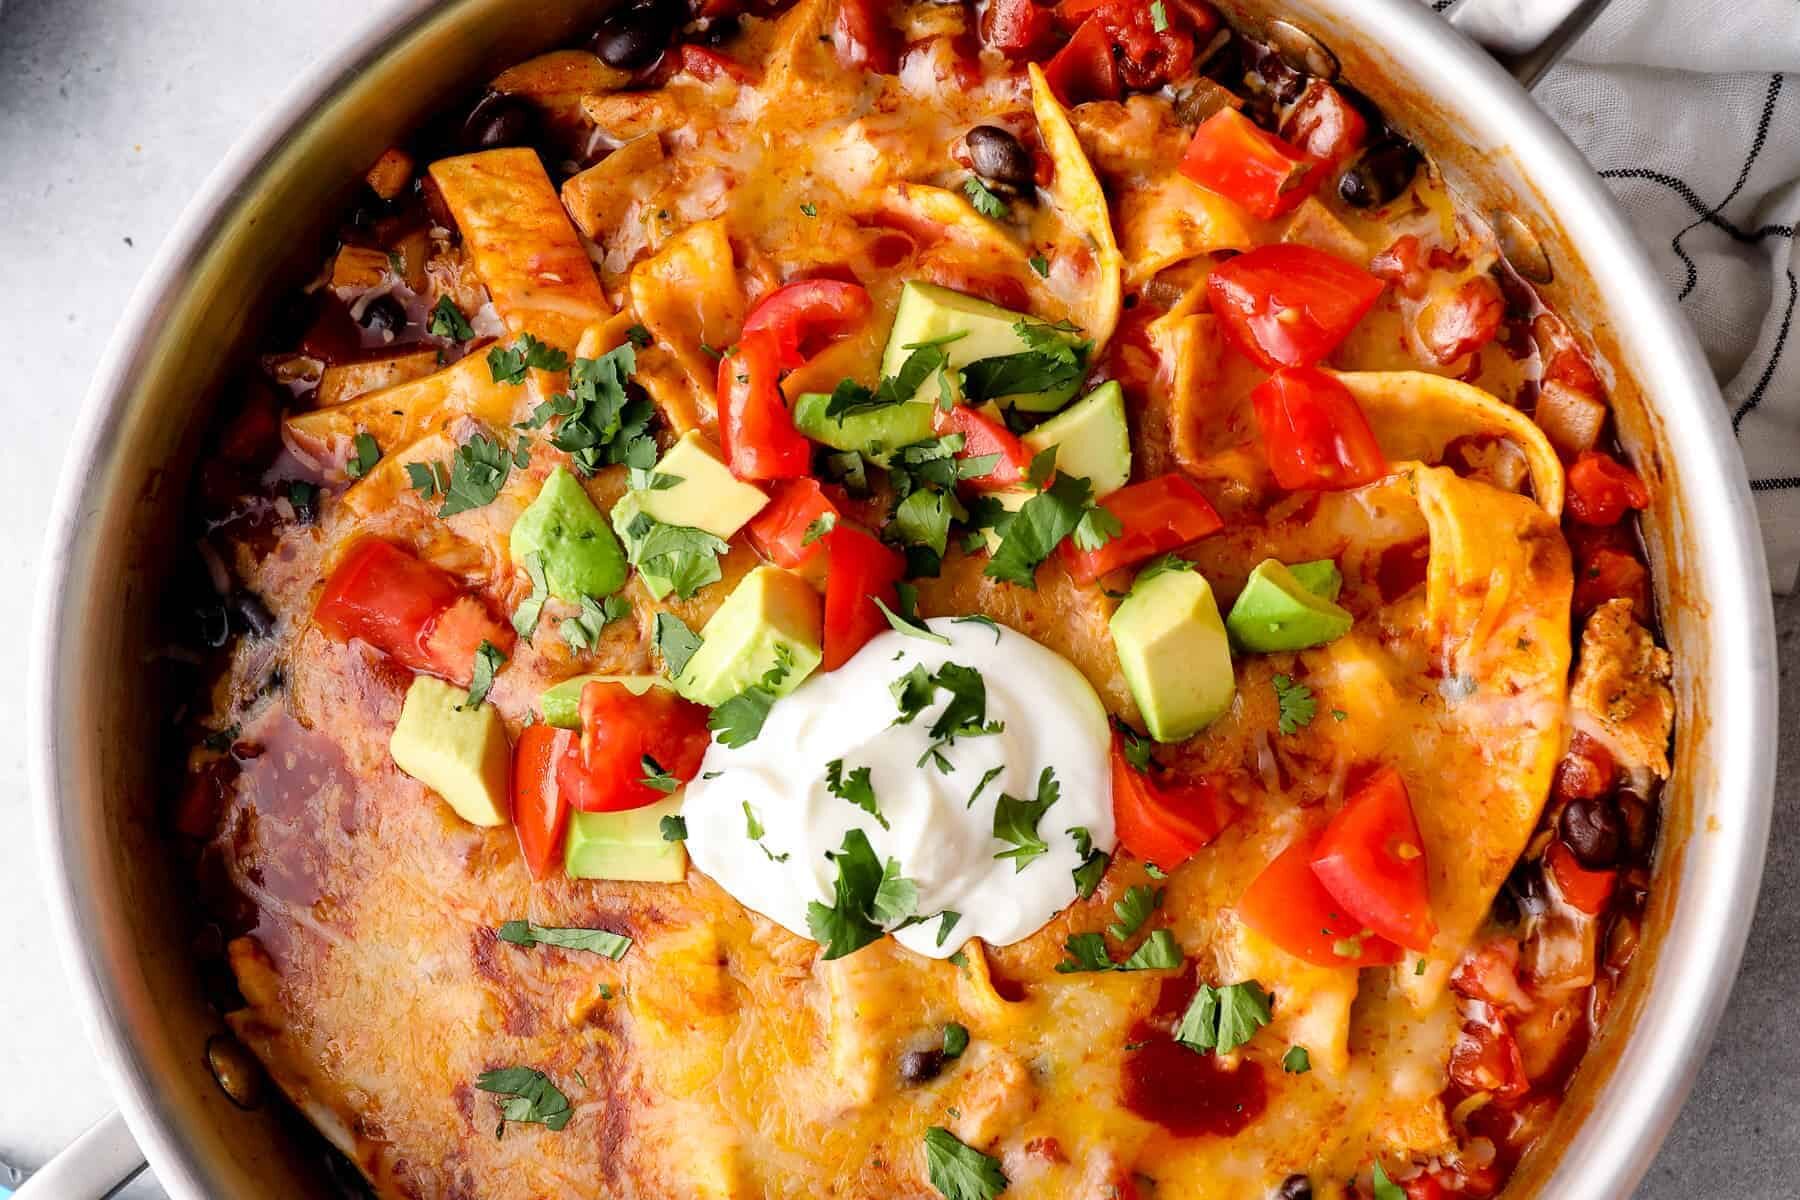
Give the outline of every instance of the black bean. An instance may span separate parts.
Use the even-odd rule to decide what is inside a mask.
[[[593,36],[592,47],[596,55],[609,66],[622,70],[637,71],[653,66],[669,46],[687,15],[685,5],[676,0],[648,0],[615,10],[604,19]]]
[[[253,591],[239,590],[231,598],[231,606],[234,622],[240,630],[255,638],[265,638],[275,630],[276,620],[261,599]]]
[[[464,123],[461,137],[468,150],[480,150],[529,145],[533,142],[538,132],[538,114],[532,103],[522,97],[489,91],[475,104]]]
[[[214,649],[222,648],[228,642],[231,632],[231,618],[223,599],[214,599],[197,605],[193,612],[195,635],[201,644]]]
[[[381,295],[364,306],[360,319],[361,324],[372,331],[398,333],[408,324],[407,315],[403,306],[390,295]]]
[[[1591,799],[1577,798],[1566,803],[1559,817],[1558,829],[1561,839],[1582,866],[1592,870],[1607,869],[1617,865],[1624,842],[1623,822],[1617,805],[1607,795]]]
[[[991,125],[982,125],[969,130],[965,137],[973,169],[986,180],[1002,189],[1020,193],[1029,193],[1035,186],[1035,164],[1030,154],[1014,136],[1005,130]]]
[[[1314,1194],[1309,1178],[1305,1175],[1296,1173],[1289,1176],[1281,1183],[1275,1193],[1275,1200],[1311,1200]]]
[[[1381,141],[1365,151],[1344,175],[1339,184],[1339,195],[1345,203],[1358,208],[1376,207],[1390,202],[1409,185],[1422,160],[1418,151],[1408,142],[1396,138]]]
[[[1548,892],[1540,862],[1536,859],[1517,863],[1503,886],[1500,895],[1505,897],[1505,901],[1520,918],[1541,915],[1546,909],[1548,901]]]
[[[1648,864],[1653,854],[1659,822],[1659,810],[1655,802],[1637,793],[1621,789],[1616,798],[1623,822],[1626,848],[1634,862]]]
[[[902,1054],[899,1064],[899,1070],[902,1080],[910,1084],[923,1083],[935,1078],[942,1072],[945,1057],[940,1047],[920,1050],[909,1050]]]

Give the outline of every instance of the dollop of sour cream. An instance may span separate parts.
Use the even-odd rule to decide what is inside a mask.
[[[1004,946],[1036,931],[1077,896],[1073,872],[1084,860],[1071,829],[1082,828],[1096,850],[1110,851],[1115,841],[1110,795],[1109,730],[1104,707],[1086,678],[1066,660],[1025,635],[985,622],[938,617],[927,624],[947,645],[891,631],[878,636],[838,670],[816,675],[774,704],[758,738],[735,750],[715,741],[682,803],[691,860],[745,906],[808,938],[808,903],[833,904],[837,869],[826,854],[841,848],[847,829],[862,829],[883,865],[892,859],[900,876],[916,883],[918,923],[893,932],[901,944],[927,957],[948,958],[971,936]],[[936,675],[949,663],[978,673],[985,693],[985,722],[1001,728],[943,745],[929,732],[954,695],[943,688],[907,723],[894,685],[917,667]],[[995,833],[996,808],[1004,795],[1035,803],[1046,768],[1057,788],[1056,798],[1036,821],[1036,835],[1048,849],[1027,859],[999,857],[1017,846]],[[836,761],[841,779],[866,766],[879,817],[831,791],[827,772]],[[943,912],[961,914],[942,941]]]

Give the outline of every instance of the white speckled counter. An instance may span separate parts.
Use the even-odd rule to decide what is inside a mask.
[[[0,12],[0,409],[11,448],[0,489],[0,624],[23,643],[41,534],[75,406],[120,308],[167,228],[227,145],[300,69],[362,22],[380,0],[310,0],[298,5],[248,5],[239,0],[6,0]],[[1782,792],[1757,926],[1720,1038],[1680,1123],[1639,1194],[1651,1200],[1716,1196],[1744,1200],[1794,1196],[1800,1166],[1800,943],[1790,935],[1800,919],[1800,744],[1800,598],[1778,602],[1783,663]],[[11,687],[0,688],[0,956],[8,981],[0,991],[0,1160],[35,1166],[111,1106],[106,1086],[86,1042],[45,923],[24,771],[21,650],[14,651]],[[153,1181],[142,1180],[125,1193],[137,1200],[161,1196]]]

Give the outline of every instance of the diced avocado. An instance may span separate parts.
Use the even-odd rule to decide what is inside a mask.
[[[881,366],[883,377],[897,375],[911,352],[907,347],[960,333],[964,335],[942,345],[951,368],[960,368],[975,360],[1018,354],[1031,348],[1013,327],[1020,322],[1042,323],[1036,318],[934,284],[912,281],[904,283]],[[1068,402],[1080,388],[1079,378],[1049,391],[1010,395],[999,399],[1004,405],[1032,412],[1054,412]],[[913,399],[928,403],[937,400],[937,381],[927,378]],[[1062,335],[1072,342],[1081,340],[1079,334]]]
[[[680,481],[670,486],[633,493],[644,513],[666,524],[700,529],[727,540],[767,504],[768,496],[758,488],[735,478],[706,438],[697,431],[690,431],[665,453],[653,469],[653,475],[669,476]]]
[[[580,727],[580,710],[581,694],[587,683],[597,681],[623,684],[633,695],[642,695],[652,687],[670,687],[669,682],[660,676],[587,674],[565,680],[546,690],[539,698],[539,706],[545,723],[554,727],[576,729]]]
[[[1226,621],[1234,642],[1244,650],[1259,653],[1299,650],[1332,642],[1349,631],[1354,621],[1350,613],[1307,587],[1294,571],[1275,559],[1267,559],[1255,566]]]
[[[1056,467],[1059,472],[1091,480],[1095,496],[1104,496],[1125,486],[1130,481],[1131,449],[1122,388],[1116,380],[1107,382],[1073,405],[1022,436],[1022,442],[1034,456],[1054,444],[1057,448]]]
[[[1297,580],[1309,591],[1327,601],[1335,602],[1341,592],[1343,577],[1335,559],[1321,559],[1289,565],[1289,569]]]
[[[1227,635],[1209,581],[1195,570],[1164,570],[1138,582],[1111,617],[1110,628],[1121,667],[1151,736],[1160,743],[1180,741],[1201,731],[1230,708],[1236,689]]]
[[[784,647],[789,669],[775,691],[779,696],[796,688],[821,662],[822,611],[819,596],[802,577],[766,564],[749,572],[700,630],[701,643],[675,681],[676,691],[693,702],[715,707],[760,681],[779,661]]]
[[[517,519],[510,536],[511,554],[515,561],[522,562],[531,554],[540,554],[550,594],[567,601],[578,602],[584,596],[603,597],[617,590],[625,581],[627,570],[625,555],[615,534],[575,477],[559,464],[546,479],[538,495]]]
[[[466,692],[435,678],[420,675],[412,681],[390,741],[390,754],[399,769],[438,793],[463,820],[479,826],[494,826],[506,824],[510,767],[510,746],[498,711],[491,705],[468,706]]]
[[[615,812],[570,812],[564,847],[565,874],[570,878],[654,882],[679,882],[685,877],[688,859],[684,844],[662,839],[661,818],[679,812],[681,800],[678,795],[642,808]]]
[[[839,450],[856,450],[877,463],[884,463],[893,449],[933,437],[933,408],[931,404],[913,401],[845,416],[841,423],[824,415],[830,397],[823,393],[804,393],[793,403],[792,416],[796,429],[808,438]]]

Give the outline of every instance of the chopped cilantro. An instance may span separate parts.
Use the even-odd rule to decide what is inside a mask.
[[[1278,726],[1282,735],[1293,735],[1301,728],[1310,724],[1316,714],[1316,702],[1309,687],[1297,683],[1286,674],[1277,674],[1272,677],[1272,684],[1277,697],[1279,713]]]
[[[1034,799],[1022,800],[1004,793],[1000,796],[993,819],[992,832],[994,837],[1014,847],[995,855],[995,859],[1014,859],[1016,872],[1021,871],[1035,859],[1048,852],[1048,845],[1037,832],[1042,815],[1060,798],[1060,786],[1051,767],[1046,766],[1040,774]]]
[[[968,1029],[959,1023],[953,1022],[946,1025],[943,1034],[942,1050],[945,1059],[952,1060],[961,1056],[969,1044],[970,1038]]]
[[[1169,969],[1181,966],[1183,958],[1179,947],[1169,929],[1159,929],[1152,932],[1133,954],[1122,962],[1115,963],[1111,960],[1103,936],[1096,932],[1073,934],[1065,940],[1065,949],[1071,957],[1056,965],[1058,973],[1080,973],[1116,970],[1131,971],[1150,969]]]
[[[1292,1074],[1303,1074],[1309,1072],[1311,1068],[1309,1051],[1303,1046],[1296,1045],[1289,1048],[1280,1061],[1284,1072]]]
[[[728,542],[697,528],[666,524],[640,511],[627,524],[622,538],[628,559],[642,574],[659,578],[682,599],[690,598],[701,588],[722,578],[718,558],[729,550]]]
[[[598,645],[602,631],[607,625],[627,617],[631,611],[630,603],[621,596],[615,595],[599,600],[585,595],[581,598],[579,614],[560,621],[558,632],[571,649],[577,651],[591,650]]]
[[[1035,590],[1035,570],[1064,538],[1075,532],[1093,506],[1092,487],[1087,479],[1059,474],[1047,489],[1033,496],[1004,525],[1001,542],[984,571],[984,575]]]
[[[879,939],[884,931],[870,916],[884,877],[884,869],[862,829],[846,829],[841,849],[826,854],[838,871],[834,887],[834,903],[828,906],[817,901],[809,902],[807,917],[809,934],[824,947],[823,957],[828,960],[843,957]]]
[[[484,639],[479,644],[474,655],[469,689],[466,705],[458,705],[459,709],[479,707],[486,699],[499,669],[507,660],[507,656],[490,642]]]
[[[945,645],[950,645],[950,639],[933,631],[918,617],[894,611],[878,596],[870,596],[883,615],[892,629],[905,635],[925,641]]]
[[[1135,934],[1162,903],[1163,891],[1143,884],[1130,886],[1114,903],[1113,907],[1118,920],[1108,927],[1108,932],[1118,941],[1126,941]]]
[[[1180,967],[1184,957],[1171,931],[1165,928],[1153,931],[1131,956],[1118,965],[1120,971],[1131,971],[1149,969],[1170,969]]]
[[[846,774],[843,769],[843,761],[840,757],[829,762],[826,769],[826,785],[831,794],[850,803],[874,817],[884,830],[889,828],[889,823],[880,811],[871,780],[871,768],[867,766],[856,767]]]
[[[570,454],[576,469],[590,475],[606,464],[620,464],[644,470],[654,466],[658,449],[649,429],[656,415],[653,403],[640,392],[634,397],[626,386],[635,368],[636,341],[630,340],[597,359],[576,358],[571,371],[569,392],[555,394],[537,407],[523,428],[537,429],[559,420],[550,438],[552,445]]]
[[[528,369],[559,372],[569,368],[568,356],[561,350],[543,343],[528,333],[524,333],[509,347],[496,345],[488,353],[487,360],[493,382],[500,384],[517,384],[522,382]]]
[[[1110,855],[1093,847],[1090,831],[1081,825],[1064,830],[1075,840],[1077,853],[1084,861],[1071,871],[1080,899],[1090,899],[1097,889],[1110,863]]]
[[[375,439],[368,433],[359,431],[354,435],[353,442],[354,453],[346,462],[344,468],[346,476],[352,479],[359,479],[372,470],[382,457],[382,453]]]
[[[940,558],[946,551],[951,521],[965,519],[967,512],[952,492],[918,488],[910,492],[896,505],[892,520],[892,529],[906,543],[931,547]]]
[[[441,296],[430,312],[426,331],[435,336],[442,337],[458,342],[467,341],[475,335],[471,325],[449,295]]]
[[[448,469],[440,463],[406,465],[410,482],[428,500],[441,493],[444,501],[436,515],[442,518],[485,506],[495,499],[506,482],[513,464],[512,458],[504,447],[483,433],[476,433],[454,451]],[[429,476],[431,487],[423,486]]]
[[[809,202],[804,202],[799,206],[801,212],[808,217],[817,217],[817,209],[815,205]]]
[[[672,794],[681,786],[681,781],[665,770],[654,757],[647,754],[641,757],[641,767],[644,773],[639,782],[643,785],[666,795]]]
[[[1249,1041],[1259,1029],[1271,1021],[1268,993],[1255,980],[1218,987],[1201,984],[1175,1029],[1175,1040],[1198,1052],[1230,1053]]]
[[[666,814],[659,820],[659,828],[662,839],[666,842],[684,842],[688,836],[685,818],[677,814]]]
[[[1066,322],[1054,324],[1022,320],[1014,324],[1013,330],[1030,348],[1013,354],[979,359],[964,365],[961,372],[963,397],[971,405],[1005,396],[1054,390],[1076,382],[1085,373],[1087,357],[1092,348],[1092,341],[1071,339],[1066,335],[1082,333],[1079,328]]]
[[[934,1125],[925,1133],[924,1144],[928,1177],[933,1187],[948,1200],[993,1200],[1007,1189],[1008,1181],[999,1161],[967,1145],[944,1127]]]
[[[984,614],[973,614],[951,618],[952,624],[961,624],[965,623],[981,625],[993,633],[996,645],[1001,641],[1000,626],[994,619]]]
[[[663,662],[667,674],[672,677],[679,675],[702,644],[700,637],[692,631],[680,617],[668,612],[659,612],[655,617],[653,637],[653,643]]]
[[[833,511],[824,514],[812,521],[804,532],[801,543],[802,547],[809,546],[825,537],[835,528],[837,514]]]
[[[900,876],[898,862],[891,857],[887,860],[870,912],[876,922],[891,927],[898,923],[909,923],[917,908],[918,889],[915,881]]]
[[[846,416],[883,409],[910,400],[930,376],[946,366],[948,359],[940,341],[915,345],[895,376],[881,378],[874,391],[850,379],[841,380],[832,391],[825,408],[825,417],[841,424]]]
[[[792,654],[784,644],[777,648],[776,662],[764,675],[758,684],[752,685],[715,707],[708,721],[708,727],[716,733],[720,742],[730,748],[739,748],[758,737],[776,698],[775,691],[792,671]]]
[[[946,910],[940,914],[940,926],[936,939],[936,945],[940,947],[944,944],[949,935],[961,918],[960,912]]]
[[[618,960],[623,958],[633,943],[630,937],[606,930],[564,927],[545,927],[523,920],[510,920],[500,926],[496,935],[502,940],[524,948],[543,945],[566,949],[587,951]]]
[[[626,330],[626,337],[632,346],[639,349],[649,346],[653,339],[649,330],[643,324],[634,324]]]
[[[1139,570],[1133,581],[1133,589],[1145,582],[1160,575],[1172,572],[1192,571],[1194,567],[1192,562],[1173,553],[1166,553],[1152,560]]]
[[[533,552],[525,556],[523,563],[531,584],[531,591],[515,610],[512,619],[513,628],[520,637],[529,640],[533,635],[540,620],[543,607],[548,595],[548,587],[541,553]]]
[[[1042,278],[1048,278],[1049,264],[1045,256],[1039,254],[1031,256],[1028,260],[1028,264],[1034,272]]]
[[[1006,203],[987,187],[979,177],[972,176],[965,181],[963,189],[973,208],[981,215],[995,219],[1002,219],[1006,217],[1008,210]]]
[[[1376,1160],[1373,1165],[1371,1176],[1373,1196],[1371,1200],[1407,1200],[1405,1191],[1389,1179],[1380,1161]]]
[[[1151,742],[1123,723],[1117,723],[1116,727],[1120,735],[1122,752],[1129,763],[1140,772],[1148,772],[1152,765],[1152,746]]]
[[[991,782],[1003,772],[1004,766],[997,765],[990,768],[983,774],[970,795],[965,808],[972,808],[974,803],[987,786]]]
[[[503,1136],[506,1122],[541,1124],[554,1131],[564,1129],[573,1114],[566,1097],[543,1072],[522,1065],[483,1072],[474,1083],[477,1089],[500,1096],[501,1123],[496,1127],[496,1138]]]

